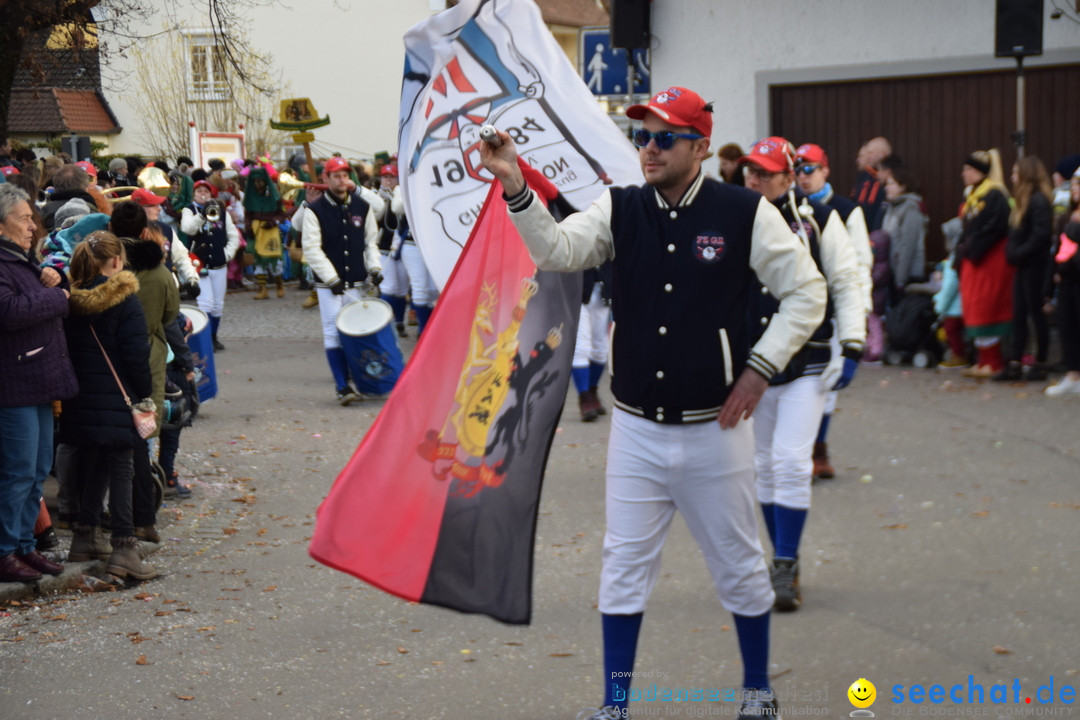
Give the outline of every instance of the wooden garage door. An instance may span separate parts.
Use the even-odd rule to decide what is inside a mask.
[[[796,143],[813,142],[824,146],[830,158],[831,182],[838,193],[850,192],[856,172],[854,164],[858,147],[869,138],[879,135],[889,138],[896,152],[918,176],[931,218],[931,233],[928,239],[928,259],[935,260],[945,255],[939,225],[955,215],[962,198],[962,184],[959,177],[962,161],[973,149],[1000,148],[1007,182],[1016,154],[1011,135],[1016,128],[1016,76],[1015,69],[971,74],[928,76],[770,87],[770,125],[772,132]],[[1026,110],[1027,142],[1024,153],[1040,156],[1050,172],[1061,157],[1080,151],[1080,64],[1026,70]]]

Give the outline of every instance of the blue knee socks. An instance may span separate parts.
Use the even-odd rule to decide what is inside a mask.
[[[573,367],[571,373],[575,388],[579,394],[589,390],[591,386],[590,381],[590,367]]]
[[[406,300],[404,296],[389,295],[384,293],[380,297],[391,306],[395,322],[399,324],[405,322]]]
[[[598,387],[600,379],[605,368],[605,363],[590,362],[589,369],[589,389]]]
[[[221,316],[213,316],[209,316],[211,327],[212,337],[216,338],[221,320]]]
[[[627,707],[630,686],[637,644],[643,613],[628,615],[602,614],[602,621],[604,652],[604,705],[622,709]]]
[[[774,542],[775,553],[777,557],[797,559],[802,534],[808,511],[804,509],[792,509],[778,504],[773,507],[776,526],[776,536]]]
[[[770,612],[757,616],[748,616],[733,614],[744,668],[744,688],[754,690],[767,690],[769,686],[767,670],[769,646],[769,630]]]
[[[422,333],[433,310],[432,306],[414,305],[414,309],[416,312],[418,323],[418,336]]]
[[[769,539],[775,549],[777,541],[777,536],[775,511],[776,505],[772,503],[761,503],[762,512]]]
[[[337,391],[343,391],[348,385],[348,370],[347,359],[344,349],[340,348],[326,348],[325,352],[334,380]]]
[[[827,436],[831,418],[831,414],[824,414],[821,421],[818,434],[816,440],[817,443],[825,443]]]

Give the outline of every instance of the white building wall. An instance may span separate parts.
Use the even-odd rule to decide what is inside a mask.
[[[713,148],[728,142],[739,142],[744,148],[768,133],[768,85],[773,84],[1014,68],[1015,60],[994,58],[995,1],[987,0],[657,0],[652,3],[652,75],[654,91],[674,84],[689,87],[715,103]],[[1025,66],[1080,61],[1080,28],[1067,18],[1050,21],[1051,2],[1046,3],[1044,26],[1044,57],[1025,59]]]

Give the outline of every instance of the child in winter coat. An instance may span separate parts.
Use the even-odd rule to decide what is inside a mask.
[[[949,347],[950,355],[938,365],[946,369],[967,367],[968,363],[961,304],[959,277],[956,271],[955,247],[962,231],[962,221],[957,217],[941,225],[949,253],[948,258],[937,265],[942,277],[942,287],[934,296],[934,305],[936,314],[942,318],[942,324]]]

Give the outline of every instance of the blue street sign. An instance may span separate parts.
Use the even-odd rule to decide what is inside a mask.
[[[594,95],[626,95],[628,81],[627,50],[611,47],[609,27],[587,27],[579,30],[579,65],[584,81]],[[650,95],[650,78],[648,49],[636,49],[631,52],[634,69],[634,81],[633,94]]]

